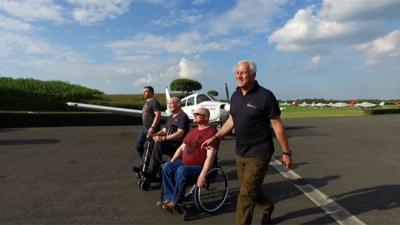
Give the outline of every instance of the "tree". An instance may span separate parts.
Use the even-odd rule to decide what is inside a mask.
[[[211,90],[206,93],[209,95],[215,97],[219,95],[219,93],[215,90]]]
[[[170,89],[173,91],[181,91],[182,93],[187,92],[191,92],[202,89],[202,86],[200,82],[194,80],[188,79],[182,78],[184,79],[177,79],[172,81],[170,85]]]

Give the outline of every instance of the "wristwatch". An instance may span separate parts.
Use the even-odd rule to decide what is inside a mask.
[[[282,154],[285,155],[289,155],[289,157],[292,153],[292,151],[290,150],[286,150],[288,151],[283,151]]]

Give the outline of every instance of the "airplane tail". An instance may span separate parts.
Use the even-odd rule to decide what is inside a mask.
[[[357,100],[353,99],[351,99],[348,104],[349,104],[350,108],[351,107],[357,104]]]
[[[169,90],[167,86],[165,90],[166,98],[166,103],[167,107],[165,111],[166,114],[168,115],[172,114],[171,113],[168,108],[168,102],[171,97],[170,96]]]
[[[170,98],[170,95],[168,87],[167,86],[165,91],[166,95],[166,102],[167,104]]]
[[[381,107],[384,107],[385,103],[383,100],[380,104],[379,102],[379,106]]]

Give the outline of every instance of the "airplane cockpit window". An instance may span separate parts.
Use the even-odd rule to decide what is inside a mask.
[[[212,101],[212,99],[206,95],[204,94],[198,94],[196,99],[197,101],[196,100],[197,104],[198,104],[205,101]]]
[[[191,97],[187,99],[186,106],[190,106],[194,105],[194,97]]]

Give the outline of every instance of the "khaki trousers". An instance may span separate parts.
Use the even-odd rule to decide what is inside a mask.
[[[261,207],[263,217],[262,221],[269,216],[271,208],[273,207],[273,203],[269,200],[264,192],[261,188],[266,172],[268,168],[271,156],[267,157],[253,157],[255,158],[236,156],[236,163],[239,181],[240,183],[240,191],[237,202],[236,219],[236,224],[241,225],[247,224],[251,224],[253,215],[254,208],[256,204]]]

